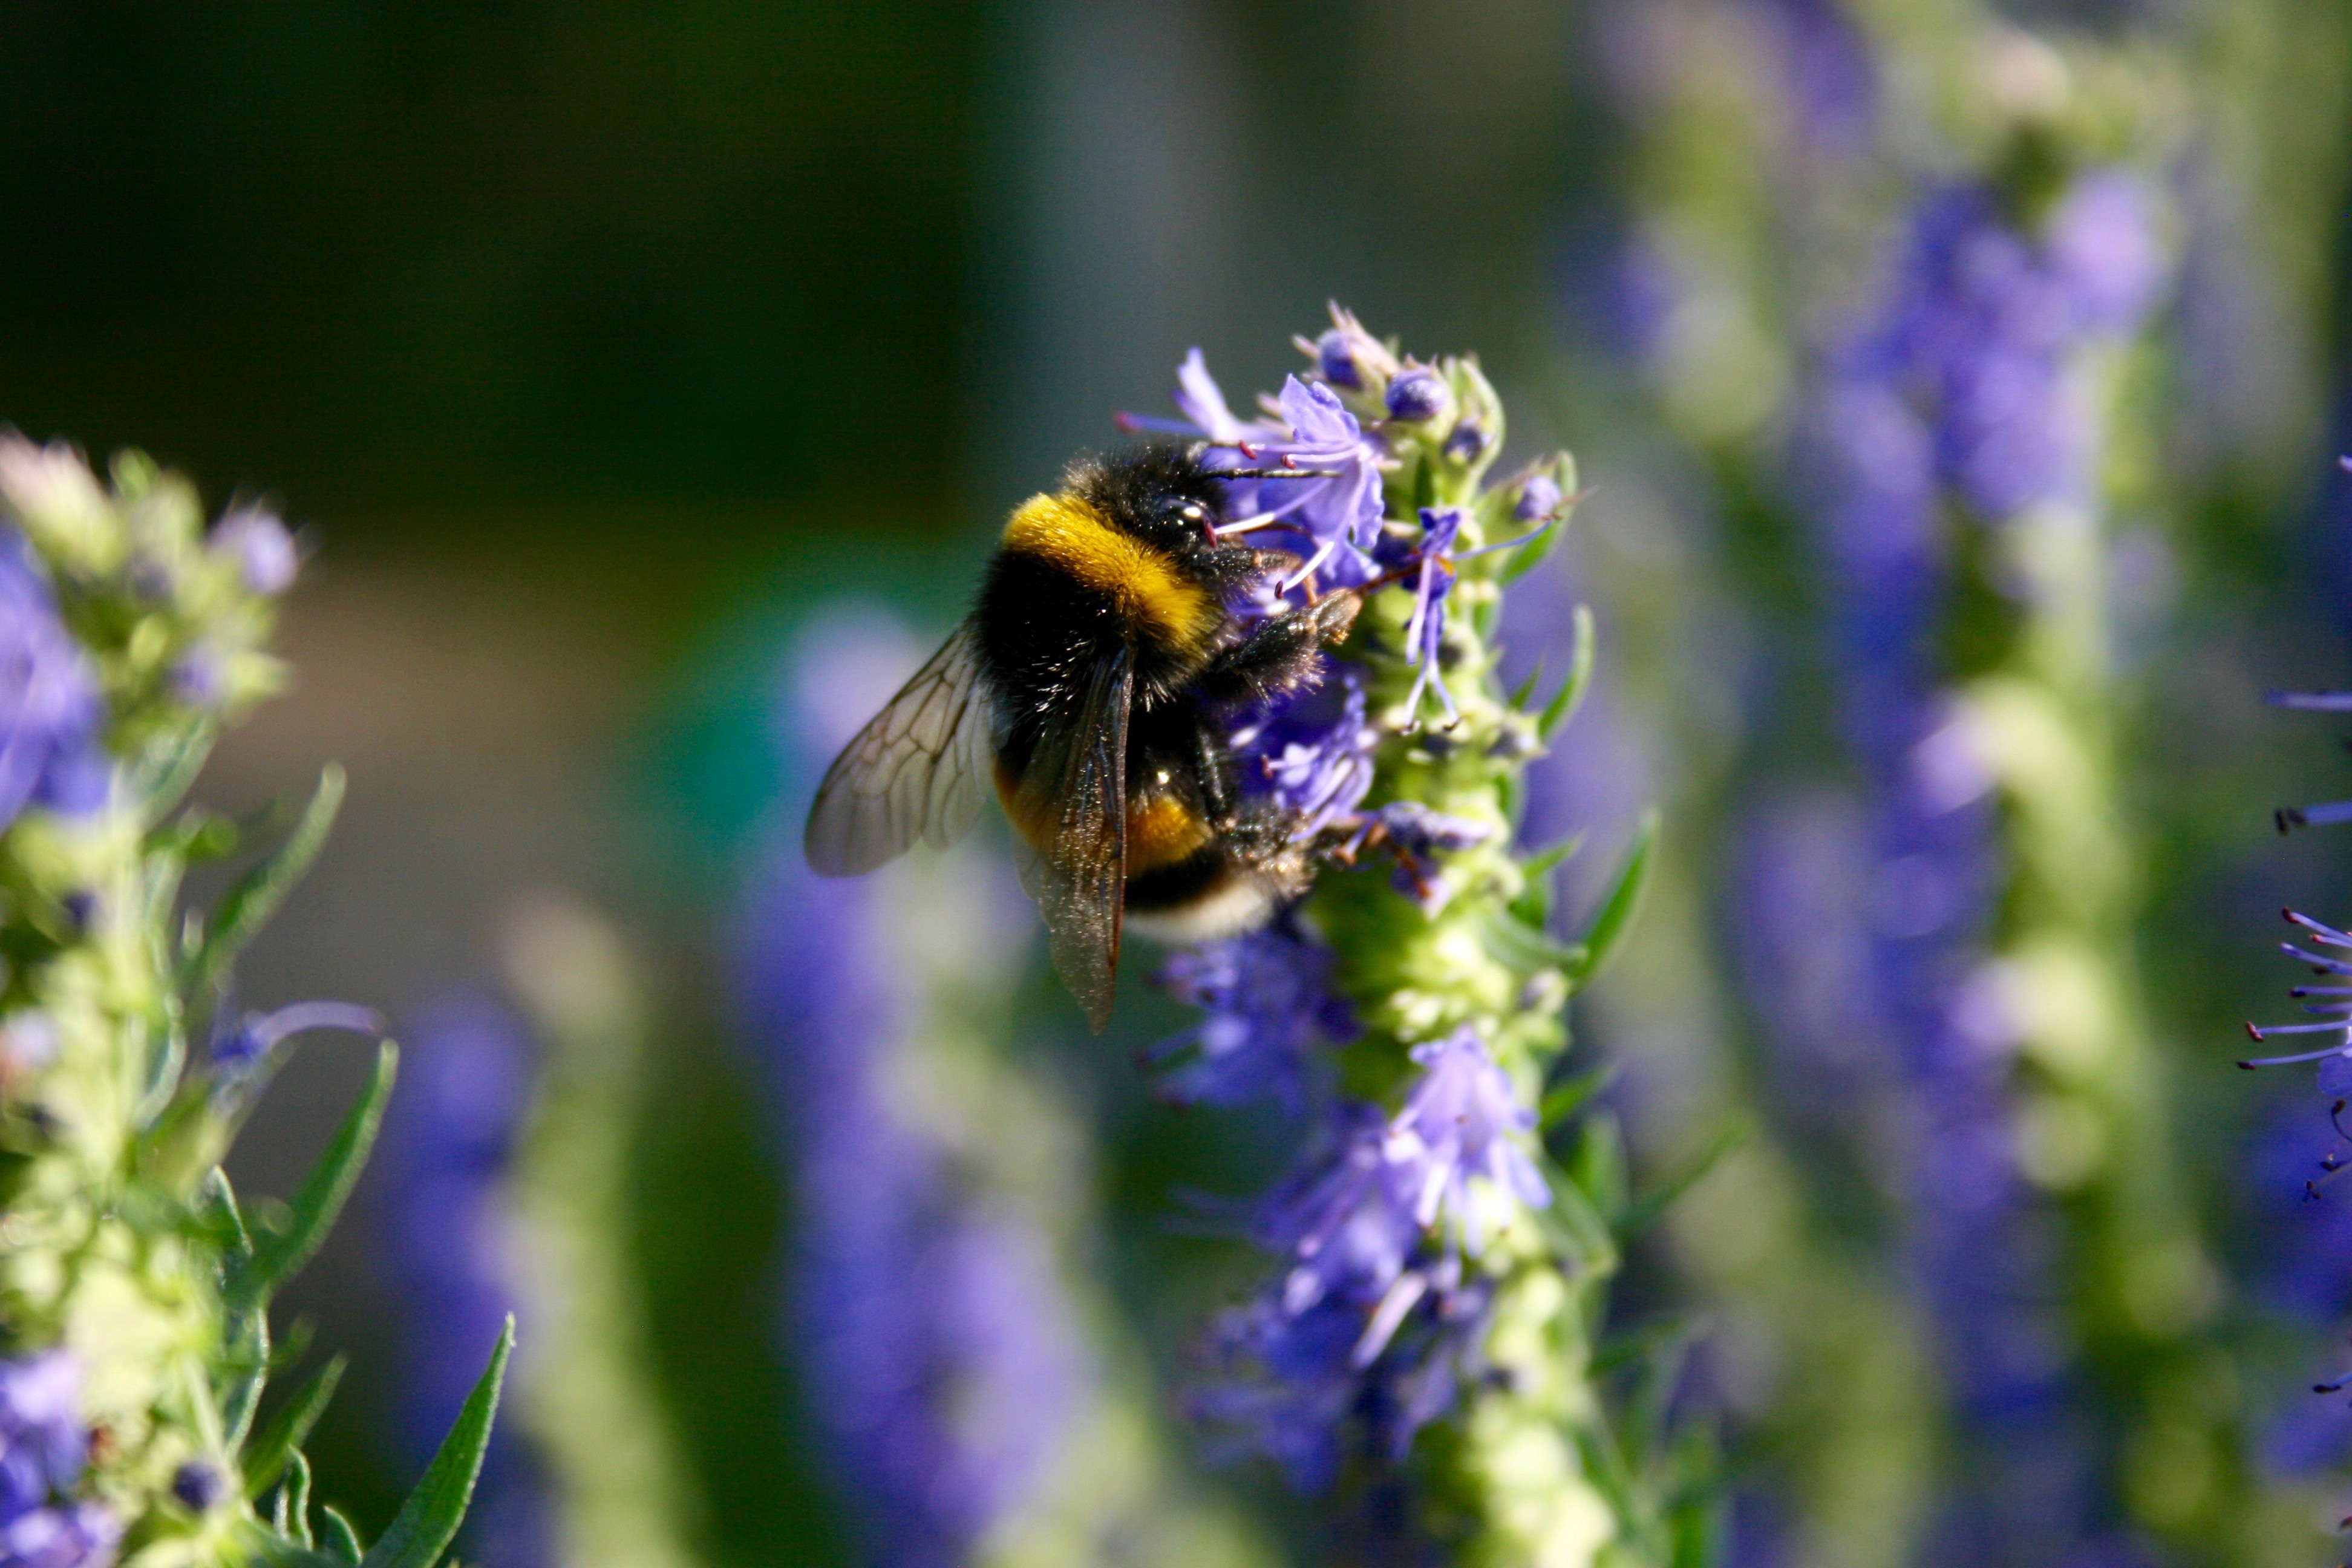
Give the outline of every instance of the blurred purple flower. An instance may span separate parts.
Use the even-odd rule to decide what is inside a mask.
[[[0,525],[0,830],[30,804],[74,814],[88,813],[104,803],[111,768],[100,742],[105,709],[91,662],[60,620],[48,582],[19,532]]]
[[[1261,930],[1174,952],[1158,977],[1177,997],[1203,1010],[1195,1025],[1151,1049],[1154,1063],[1179,1062],[1159,1080],[1161,1091],[1176,1101],[1225,1107],[1269,1098],[1295,1115],[1306,1109],[1315,1045],[1349,1038],[1356,1032],[1351,1010],[1329,985],[1330,953],[1285,921]]]
[[[508,1315],[518,1311],[506,1188],[531,1100],[536,1052],[520,1022],[506,1007],[482,995],[452,996],[410,1021],[403,1036],[412,1046],[374,1163],[383,1260],[400,1311],[402,1373],[394,1431],[412,1458],[434,1453],[473,1386]],[[553,1561],[551,1505],[538,1464],[509,1422],[494,1432],[466,1525],[469,1556],[521,1568]]]
[[[1368,332],[1351,312],[1333,303],[1330,307],[1333,326],[1315,339],[1293,338],[1299,350],[1315,361],[1317,374],[1333,384],[1353,391],[1378,391],[1381,384],[1399,373],[1400,365],[1388,347]]]
[[[81,1371],[69,1352],[58,1349],[18,1360],[0,1361],[0,1568],[93,1568],[112,1562],[122,1527],[110,1510],[99,1502],[70,1498],[88,1458],[89,1434],[79,1413]]]
[[[1895,376],[1921,404],[1934,431],[1939,472],[1980,514],[2000,520],[2043,500],[2086,501],[2093,480],[2094,436],[2069,374],[2072,358],[2082,347],[2136,331],[2166,278],[2166,266],[2144,189],[2125,174],[2104,172],[2082,177],[2064,194],[2038,235],[2024,233],[2008,217],[1992,191],[1974,185],[1948,188],[1920,205],[1910,237],[1897,307],[1877,351],[1889,356]]]
[[[292,584],[299,571],[299,558],[295,542],[280,519],[271,512],[257,508],[244,508],[226,513],[214,528],[206,543],[215,554],[236,562],[246,584],[254,594],[278,595]]]
[[[876,881],[821,880],[806,868],[796,831],[764,858],[737,927],[733,987],[740,1034],[764,1079],[796,1201],[796,1253],[787,1318],[829,1467],[852,1503],[873,1560],[912,1568],[962,1564],[982,1535],[1034,1493],[1071,1438],[1094,1369],[1056,1273],[1051,1241],[1033,1217],[959,1182],[952,1152],[901,1113],[892,1089],[920,1001],[888,933]],[[795,651],[782,727],[794,772],[811,780],[845,735],[827,694],[881,682],[875,626],[836,618],[806,633]]]

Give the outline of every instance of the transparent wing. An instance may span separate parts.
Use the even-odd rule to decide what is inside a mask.
[[[960,628],[842,751],[821,783],[805,827],[804,848],[809,866],[821,876],[844,877],[865,874],[898,858],[919,838],[943,848],[970,830],[981,803],[988,747],[984,701],[970,623]]]
[[[1019,784],[1028,816],[1050,813],[1056,826],[1050,852],[1023,856],[1023,884],[1041,906],[1055,966],[1098,1032],[1106,1026],[1111,1010],[1123,907],[1125,861],[1127,736],[1133,674],[1133,653],[1123,646],[1096,667],[1076,724],[1041,744]]]

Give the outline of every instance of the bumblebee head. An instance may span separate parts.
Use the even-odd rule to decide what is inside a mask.
[[[1198,580],[1220,585],[1241,583],[1258,570],[1258,552],[1234,541],[1220,539],[1215,531],[1223,498],[1218,488],[1223,476],[1201,462],[1199,447],[1154,441],[1109,457],[1086,458],[1072,466],[1066,477],[1066,489],[1093,507],[1110,525],[1164,553]]]

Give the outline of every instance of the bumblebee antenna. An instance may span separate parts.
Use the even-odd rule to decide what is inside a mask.
[[[1325,477],[1339,477],[1341,470],[1294,468],[1213,469],[1208,471],[1208,477],[1214,479],[1297,479]]]

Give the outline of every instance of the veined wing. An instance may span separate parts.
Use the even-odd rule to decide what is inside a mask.
[[[820,785],[806,825],[803,846],[810,868],[824,877],[862,875],[895,859],[919,838],[943,848],[969,831],[980,807],[988,747],[986,713],[971,627],[961,626],[841,752]]]
[[[1094,668],[1076,723],[1042,742],[1020,782],[1020,817],[1050,820],[1055,825],[1049,850],[1023,856],[1023,884],[1041,906],[1055,966],[1098,1032],[1106,1026],[1111,1010],[1123,910],[1126,850],[1126,780],[1128,724],[1133,681],[1133,651],[1122,646]]]

